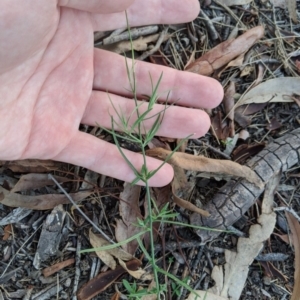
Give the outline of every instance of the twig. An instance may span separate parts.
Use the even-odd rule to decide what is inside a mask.
[[[285,211],[290,213],[296,218],[299,223],[300,221],[300,217],[298,215],[292,208],[288,207],[278,207],[273,209],[275,210],[273,211]]]
[[[81,238],[82,237],[78,236],[77,241],[76,253],[76,257],[75,262],[76,260],[75,269],[75,275],[73,289],[72,296],[72,300],[77,300],[77,296],[76,294],[79,281],[80,277],[80,268],[81,256],[80,252],[81,248]]]
[[[204,12],[202,9],[199,16],[203,18],[208,32],[212,40],[214,40],[214,41],[219,39],[219,35],[213,23],[209,18]]]
[[[154,26],[148,26],[137,28],[131,29],[131,33],[132,39],[135,39],[141,36],[148,35],[158,32],[159,27],[156,25],[152,25]],[[114,43],[126,40],[129,40],[129,32],[127,31],[117,35],[112,35],[102,41],[103,45],[111,44]],[[102,43],[99,43],[95,45],[99,45]]]
[[[191,140],[197,145],[200,146],[202,145],[206,147],[214,152],[219,155],[229,160],[232,160],[230,156],[217,149],[210,145],[204,142],[202,142],[198,140],[194,139],[195,140]]]
[[[108,241],[113,244],[115,244],[115,242],[111,239],[87,216],[80,208],[71,197],[65,190],[52,175],[53,174],[48,174],[48,176],[59,188],[65,195],[68,199],[73,205],[80,213],[94,228],[95,229]]]
[[[142,55],[136,58],[136,60],[144,60],[149,56],[156,52],[160,47],[162,43],[163,43],[165,39],[167,34],[168,29],[169,28],[165,29],[161,32],[159,37],[157,41],[155,46],[150,50],[149,51],[145,51]]]

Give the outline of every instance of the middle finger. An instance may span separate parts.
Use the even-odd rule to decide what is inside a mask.
[[[136,90],[138,95],[151,95],[152,89],[150,75],[155,86],[162,73],[163,75],[158,91],[162,100],[166,100],[169,95],[168,102],[175,102],[180,105],[201,108],[212,108],[217,106],[221,101],[223,97],[223,88],[217,81],[211,78],[188,72],[176,70],[166,67],[140,61],[136,61],[134,66],[136,81]],[[94,49],[94,83],[93,88],[97,90],[107,91],[116,94],[127,96],[132,96],[124,57],[104,50]],[[132,65],[132,60],[127,59],[130,70]]]
[[[156,135],[175,138],[184,138],[191,134],[193,134],[192,138],[197,138],[204,135],[208,131],[210,124],[210,120],[208,116],[204,111],[197,109],[192,109],[175,106],[164,107],[165,105],[156,104],[149,115],[147,115],[142,127],[147,131],[150,129],[157,116],[157,114],[163,112],[166,107],[163,117],[162,123]],[[111,128],[111,116],[116,123],[114,130],[124,131],[123,130],[122,126],[116,125],[121,123],[118,116],[122,115],[126,120],[130,117],[129,126],[133,124],[137,117],[135,109],[136,106],[133,100],[124,98],[124,97],[112,94],[108,95],[106,92],[94,91],[93,92],[87,106],[83,117],[81,123],[94,126],[97,122],[101,126],[107,128]],[[138,102],[140,115],[148,108],[148,102]]]

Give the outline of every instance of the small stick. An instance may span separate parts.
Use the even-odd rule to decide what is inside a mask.
[[[275,211],[286,211],[290,213],[296,218],[299,223],[300,221],[300,217],[298,215],[292,208],[288,207],[279,207],[272,209]]]
[[[75,202],[71,197],[65,190],[52,175],[53,174],[48,174],[48,176],[50,179],[54,181],[54,182],[65,195],[68,199],[81,214],[97,231],[101,233],[106,240],[113,244],[115,244],[115,242],[108,237],[91,219],[87,216],[86,215]]]
[[[155,46],[150,50],[149,51],[145,51],[142,55],[136,58],[136,60],[144,60],[149,56],[156,52],[160,47],[161,45],[164,41],[166,37],[168,29],[164,29],[160,34]]]
[[[211,38],[215,41],[215,40],[219,39],[219,35],[213,23],[205,13],[204,13],[202,9],[200,12],[200,17],[203,18],[209,34]]]
[[[231,160],[231,157],[228,155],[219,150],[208,144],[204,142],[202,142],[196,139],[195,139],[193,140],[192,140],[195,144],[199,146],[201,145],[205,146],[209,149],[221,156],[229,160]]]
[[[157,25],[153,25],[155,26],[148,26],[137,28],[135,28],[131,29],[131,33],[132,39],[135,39],[141,36],[148,35],[158,32],[158,28],[159,29]],[[111,44],[114,43],[126,40],[129,40],[129,32],[127,31],[117,35],[112,35],[107,38],[106,37],[103,41],[103,45]]]
[[[76,255],[75,262],[76,262],[75,267],[75,275],[73,289],[72,296],[72,300],[77,300],[77,296],[76,294],[80,277],[80,268],[81,256],[80,252],[81,248],[81,238],[79,235],[77,239]]]

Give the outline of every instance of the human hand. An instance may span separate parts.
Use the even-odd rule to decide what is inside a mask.
[[[187,22],[195,18],[200,10],[198,0],[164,0],[163,2],[156,0],[143,1],[139,0],[84,0],[43,0],[2,0],[0,4],[0,93],[1,97],[0,108],[0,160],[34,159],[50,159],[75,164],[126,181],[131,181],[136,177],[115,146],[79,130],[80,123],[91,125],[98,123],[104,127],[111,127],[111,115],[115,115],[108,96],[107,90],[114,105],[129,113],[134,109],[134,101],[130,100],[129,85],[124,58],[115,54],[93,48],[93,32],[126,27],[125,9],[127,9],[129,24],[133,26],[162,23]],[[221,86],[212,79],[191,73],[179,71],[143,62],[136,62],[137,95],[151,94],[149,72],[155,83],[163,71],[163,78],[158,91],[170,91],[169,99],[180,105],[198,108],[213,108],[221,101],[223,94]],[[206,133],[210,124],[209,117],[201,110],[172,106],[167,109],[158,134],[166,137],[183,138],[192,133],[194,139]],[[153,186],[164,186],[173,178],[173,169],[167,164],[148,182]],[[124,150],[131,163],[139,170],[143,163],[142,155]],[[147,158],[147,165],[150,170],[156,169],[162,162],[151,158]],[[156,105],[153,111],[158,112],[163,109],[164,105]]]

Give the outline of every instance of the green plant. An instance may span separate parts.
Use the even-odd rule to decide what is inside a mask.
[[[177,297],[180,296],[180,291],[182,287],[181,285],[175,282],[171,282],[172,296],[172,297],[177,296]],[[187,284],[188,284],[189,279],[190,279],[189,277],[185,277],[182,281],[183,282]]]
[[[133,185],[140,181],[144,182],[146,193],[146,199],[148,207],[148,216],[144,219],[138,219],[136,226],[140,227],[141,231],[137,234],[126,240],[115,244],[106,246],[96,249],[87,249],[80,252],[86,252],[108,250],[123,245],[135,239],[138,243],[140,248],[151,265],[153,272],[156,286],[150,291],[146,289],[138,289],[136,282],[131,284],[127,281],[123,279],[123,284],[128,293],[129,299],[141,299],[142,296],[149,294],[156,294],[158,300],[166,291],[166,284],[159,282],[159,273],[171,279],[173,290],[175,294],[179,291],[179,287],[183,287],[192,292],[194,292],[187,283],[187,279],[182,281],[167,271],[159,267],[156,261],[154,249],[154,236],[152,228],[155,222],[166,222],[170,224],[184,225],[173,220],[178,214],[172,212],[166,204],[161,210],[159,209],[151,197],[149,181],[170,158],[175,151],[180,147],[185,140],[183,140],[161,164],[157,169],[151,171],[147,168],[146,155],[146,149],[149,143],[156,134],[161,124],[166,110],[169,106],[165,105],[162,111],[154,115],[150,116],[154,106],[157,102],[159,98],[158,91],[163,75],[162,73],[157,82],[154,84],[150,73],[149,75],[150,83],[152,88],[152,92],[149,98],[148,102],[139,102],[137,95],[134,54],[132,47],[132,65],[130,68],[126,57],[125,61],[127,73],[133,98],[135,102],[135,108],[127,119],[123,112],[113,106],[115,112],[118,117],[118,121],[111,117],[111,130],[103,128],[104,130],[112,135],[114,142],[122,156],[135,174],[135,178],[132,182]],[[143,164],[140,170],[137,170],[126,156],[119,143],[118,138],[137,144],[140,148],[143,156]],[[145,247],[142,241],[142,237],[148,232],[150,239],[150,253]],[[143,121],[153,119],[153,123],[150,129],[146,131]],[[129,25],[128,28],[129,36],[132,45],[132,39]],[[122,129],[123,134],[118,133],[115,128]],[[184,224],[193,228],[198,228],[200,227]],[[137,117],[135,121],[131,121],[133,117]],[[169,93],[166,98],[168,99]]]

